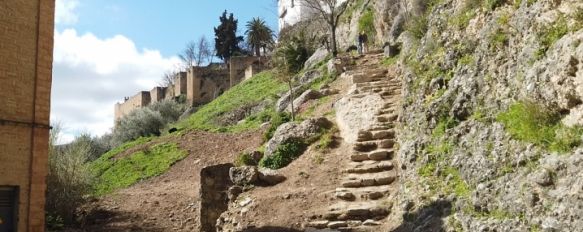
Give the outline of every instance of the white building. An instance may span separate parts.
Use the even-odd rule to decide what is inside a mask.
[[[301,21],[308,19],[316,11],[311,9],[303,4],[303,0],[278,0],[279,27],[280,32],[284,28],[295,24]],[[336,0],[338,5],[343,3],[347,0]]]

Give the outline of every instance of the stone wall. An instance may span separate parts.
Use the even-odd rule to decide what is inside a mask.
[[[185,95],[186,95],[187,87],[187,72],[179,72],[176,76],[174,82],[174,96],[177,97],[184,94]]]
[[[151,100],[150,92],[146,91],[142,91],[137,94],[129,98],[122,103],[117,103],[115,106],[114,118],[116,122],[123,117],[127,115],[136,109],[147,106],[150,104]]]
[[[0,55],[0,108],[0,186],[10,186],[18,188],[18,204],[16,228],[3,228],[0,224],[0,230],[4,229],[18,231],[43,232],[45,222],[44,211],[46,184],[49,127],[50,97],[52,70],[52,61],[55,0],[5,0],[0,2],[0,42],[2,49]]]
[[[200,221],[200,227],[198,231],[205,232],[212,232],[216,231],[216,226],[217,220],[223,212],[227,210],[229,201],[227,194],[227,189],[233,185],[229,176],[229,171],[233,164],[219,164],[221,165],[209,166],[202,169],[200,175],[200,205],[199,209]]]
[[[198,105],[208,103],[217,97],[229,88],[229,71],[223,68],[216,69],[211,67],[192,67],[187,74],[187,102],[191,105]]]
[[[268,65],[269,57],[258,57],[253,56],[249,57],[231,57],[230,64],[230,88],[246,79],[251,77],[246,74],[256,74],[257,72],[254,73],[252,70],[261,70],[265,69]],[[251,69],[251,71],[248,73],[246,69]]]
[[[151,90],[150,91],[150,95],[151,103],[159,102],[160,101],[165,99],[166,97],[166,91],[167,87],[155,87]]]

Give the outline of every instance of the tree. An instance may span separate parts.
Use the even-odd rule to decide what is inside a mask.
[[[179,57],[182,61],[185,68],[187,69],[195,65],[196,57],[196,45],[194,41],[191,41],[187,43],[185,49],[178,55]]]
[[[213,56],[213,55],[211,51],[210,45],[208,41],[205,36],[201,36],[198,41],[197,46],[197,50],[195,56],[196,56],[196,60],[197,66],[200,66],[204,61],[208,61],[209,60],[209,56]]]
[[[237,26],[238,20],[235,19],[232,13],[227,17],[227,11],[225,10],[220,18],[220,25],[214,28],[215,36],[215,45],[216,55],[224,61],[226,62],[235,54],[240,52],[239,42],[243,41],[243,37],[236,35],[237,30]]]
[[[253,18],[251,21],[247,22],[246,27],[247,29],[245,33],[247,37],[247,43],[251,46],[251,50],[255,53],[256,56],[260,56],[260,49],[263,48],[265,53],[265,48],[269,45],[273,43],[273,36],[274,34],[273,30],[268,27],[263,19],[257,18]]]
[[[338,6],[339,0],[302,0],[301,4],[313,10],[328,24],[331,37],[331,44],[332,54],[335,58],[338,53],[337,46],[336,35],[336,31],[341,15],[346,11],[348,3],[352,0],[347,0],[344,6]]]

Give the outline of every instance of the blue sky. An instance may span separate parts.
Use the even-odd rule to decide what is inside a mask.
[[[99,136],[110,131],[113,125],[114,104],[143,90],[149,90],[161,83],[161,78],[165,72],[176,70],[180,62],[177,56],[188,41],[195,40],[204,35],[212,42],[214,37],[213,28],[219,24],[219,17],[225,9],[239,20],[239,34],[243,35],[245,22],[254,17],[261,17],[277,32],[276,0],[93,0],[56,0],[54,60],[53,64],[53,81],[51,105],[51,121],[62,125],[61,144],[70,141],[79,133],[88,133]]]
[[[209,39],[213,38],[213,27],[218,26],[220,16],[224,10],[234,14],[239,21],[239,34],[244,33],[244,23],[255,17],[262,17],[275,31],[277,27],[277,9],[275,0],[79,0],[76,8],[77,20],[74,24],[56,24],[57,31],[72,27],[79,33],[91,32],[97,36],[105,38],[121,34],[133,40],[138,48],[158,49],[164,57],[177,54],[189,40],[196,40],[203,34]]]

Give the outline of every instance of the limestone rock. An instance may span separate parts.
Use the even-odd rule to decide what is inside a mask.
[[[239,167],[234,167],[230,168],[229,172],[229,176],[232,182],[236,185],[241,185],[241,186],[254,183],[258,180],[259,176],[259,172],[257,168],[258,167],[250,166],[243,166]]]
[[[305,62],[304,67],[307,68],[311,68],[318,63],[324,60],[329,54],[327,50],[325,48],[321,47],[322,48],[318,48],[310,58]]]
[[[316,90],[309,89],[305,91],[293,101],[294,108],[294,111],[297,112],[301,105],[305,103],[310,100],[317,99],[323,96],[320,92]],[[290,106],[286,109],[289,111],[291,110],[291,106]]]
[[[259,169],[259,181],[268,185],[275,185],[280,183],[286,180],[286,177],[281,174],[278,173],[278,171],[264,168]]]
[[[271,156],[278,146],[283,143],[291,139],[307,139],[318,134],[322,128],[327,128],[331,126],[331,122],[327,119],[323,117],[319,118],[314,118],[308,119],[300,123],[292,122],[285,123],[278,127],[274,134],[272,138],[267,142],[265,152],[265,156]]]

